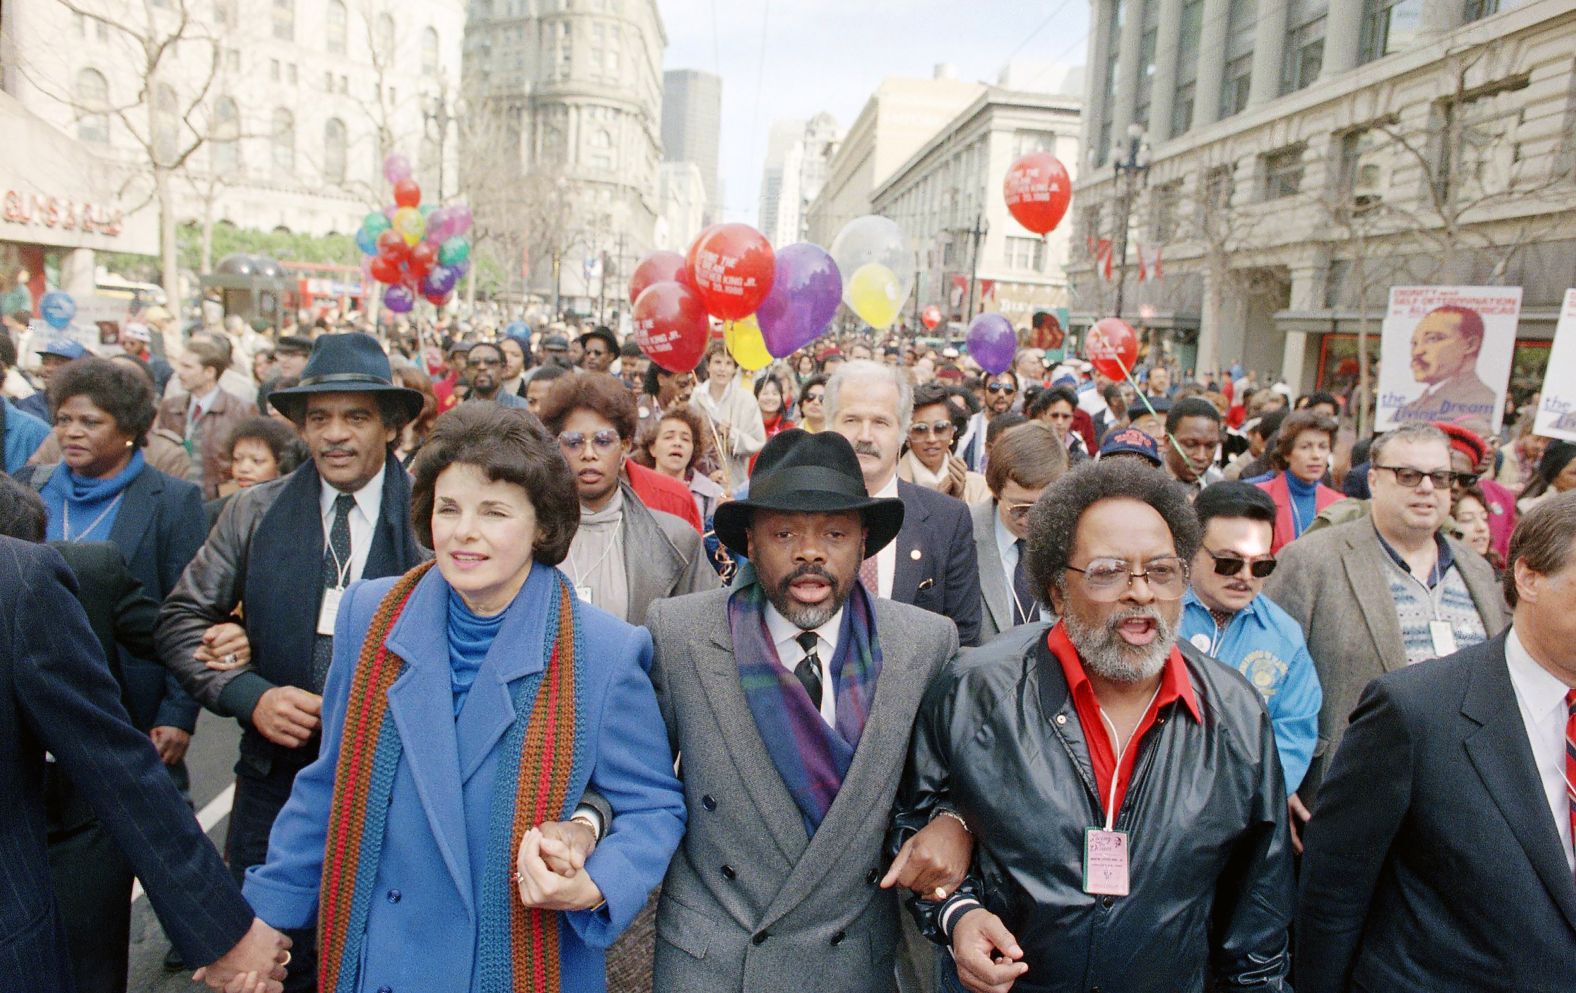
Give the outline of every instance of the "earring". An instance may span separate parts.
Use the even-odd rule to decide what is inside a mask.
[[[130,449],[136,446],[134,440],[127,440],[126,444],[126,448]]]

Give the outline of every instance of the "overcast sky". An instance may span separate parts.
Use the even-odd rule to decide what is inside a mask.
[[[717,73],[723,80],[720,168],[726,219],[756,223],[758,191],[770,123],[781,118],[805,118],[826,110],[846,129],[880,81],[887,76],[930,77],[937,63],[953,63],[961,80],[993,82],[1008,58],[1074,64],[1084,63],[1089,23],[1088,0],[658,0],[668,37],[665,69],[691,68]]]

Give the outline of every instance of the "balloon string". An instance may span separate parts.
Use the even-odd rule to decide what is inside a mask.
[[[708,427],[713,439],[714,447],[718,454],[718,460],[728,484],[727,488],[730,494],[734,491],[735,487],[728,454],[724,449],[720,435],[717,429],[715,420],[711,413],[703,408],[702,412],[705,413]]]
[[[1147,412],[1162,422],[1163,431],[1164,420],[1155,410],[1131,371],[1114,353],[1110,360],[1122,370],[1125,378],[1135,389],[1138,397]],[[1192,466],[1191,460],[1181,448],[1169,431],[1165,431],[1165,438],[1170,446],[1179,456],[1185,465]],[[1100,339],[1102,343],[1106,342],[1103,335]]]

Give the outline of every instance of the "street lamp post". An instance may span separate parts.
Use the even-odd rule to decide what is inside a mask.
[[[981,213],[976,215],[975,223],[968,232],[972,239],[970,279],[967,306],[965,313],[965,324],[971,321],[975,315],[976,287],[977,283],[981,242],[988,233],[989,227],[988,221]]]
[[[440,79],[436,91],[423,106],[424,134],[431,134],[435,128],[437,136],[437,202],[442,203],[445,190],[445,168],[447,136],[451,125],[459,123],[464,109],[462,99],[452,111],[447,96],[447,83]]]
[[[1114,316],[1120,318],[1123,304],[1129,223],[1137,190],[1146,178],[1149,167],[1149,148],[1142,127],[1135,123],[1128,127],[1126,145],[1117,142],[1112,154],[1115,177],[1120,185],[1117,258],[1118,264]]]

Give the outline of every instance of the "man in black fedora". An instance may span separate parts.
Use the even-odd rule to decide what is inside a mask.
[[[818,988],[888,993],[900,934],[897,888],[951,891],[965,872],[972,849],[960,819],[940,815],[905,845],[889,872],[883,854],[890,813],[910,731],[924,688],[959,647],[955,627],[943,617],[869,594],[858,581],[859,563],[896,536],[904,519],[902,501],[869,497],[854,448],[839,434],[788,430],[771,439],[759,455],[748,497],[718,508],[715,533],[732,550],[749,558],[750,566],[734,587],[655,602],[645,618],[655,644],[652,676],[675,752],[681,755],[690,820],[684,841],[666,876],[657,913],[654,990],[767,993]]]
[[[332,633],[341,593],[353,580],[401,575],[424,558],[410,525],[410,482],[390,449],[401,428],[422,410],[422,394],[393,384],[389,362],[373,337],[358,333],[324,335],[317,340],[297,386],[273,392],[269,401],[298,426],[313,458],[287,477],[243,490],[224,509],[206,541],[164,603],[156,630],[160,656],[199,701],[218,714],[237,718],[243,728],[234,801],[225,848],[229,867],[239,881],[248,867],[265,861],[270,830],[298,772],[317,757],[322,691],[332,653]],[[315,943],[310,933],[297,933],[287,990],[315,990]]]

